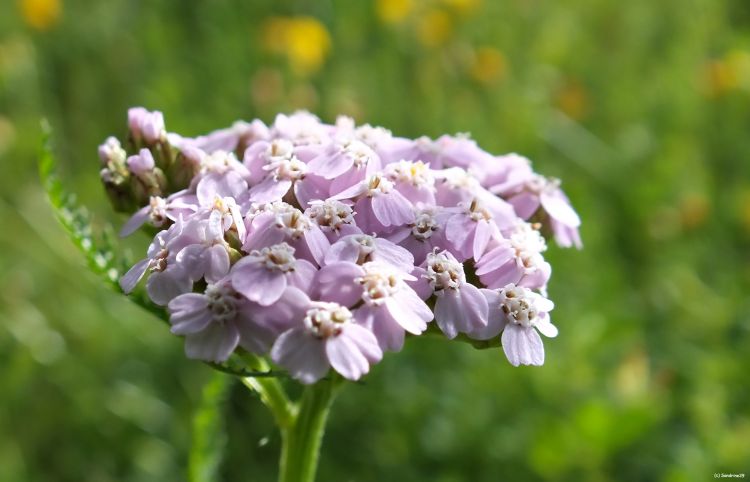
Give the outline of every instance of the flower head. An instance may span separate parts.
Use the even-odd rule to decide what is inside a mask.
[[[184,337],[187,357],[223,363],[238,347],[259,355],[269,352],[272,359],[302,383],[315,383],[332,368],[347,379],[357,380],[388,351],[400,351],[408,335],[422,335],[433,319],[445,338],[487,340],[498,337],[511,364],[542,364],[545,355],[539,334],[557,335],[547,313],[554,307],[545,295],[552,268],[543,257],[547,246],[542,233],[552,232],[558,244],[580,246],[579,219],[557,181],[533,172],[530,161],[518,155],[495,156],[483,150],[467,134],[411,139],[393,136],[389,130],[341,116],[331,125],[306,112],[279,114],[269,126],[259,120],[235,122],[232,126],[192,138],[166,132],[162,114],[135,107],[128,112],[129,140],[124,143],[109,137],[99,148],[101,176],[114,207],[132,214],[121,231],[124,236],[146,226],[160,229],[143,258],[119,280],[124,293],[135,291],[146,276],[145,291],[154,303],[168,308],[173,332]]]

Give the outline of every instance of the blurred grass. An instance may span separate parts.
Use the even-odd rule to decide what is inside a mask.
[[[413,340],[404,352],[386,357],[365,383],[344,390],[333,414],[322,457],[320,481],[485,481],[508,480],[593,481],[702,481],[716,472],[748,472],[750,465],[750,253],[750,6],[745,0],[633,0],[629,2],[525,0],[439,0],[195,2],[163,1],[0,0],[0,309],[0,481],[185,481],[192,412],[198,405],[209,368],[183,359],[181,342],[147,314],[100,285],[54,221],[34,172],[42,117],[50,118],[68,183],[100,220],[115,219],[98,184],[96,146],[109,134],[123,135],[127,106],[140,105],[164,111],[169,129],[190,135],[258,116],[269,123],[276,112],[306,107],[330,122],[341,112],[408,136],[468,131],[491,152],[519,151],[533,159],[538,171],[559,177],[583,218],[584,252],[551,249],[548,253],[555,270],[550,289],[561,337],[547,342],[548,362],[543,369],[512,369],[498,352],[481,352],[433,340]],[[225,480],[273,480],[279,439],[260,404],[238,386],[227,403],[228,459],[221,472]],[[147,242],[143,237],[130,245],[139,252]]]

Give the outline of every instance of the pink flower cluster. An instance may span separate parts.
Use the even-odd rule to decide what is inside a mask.
[[[102,177],[110,193],[114,174],[120,179],[114,199],[141,206],[123,227],[123,236],[142,228],[156,234],[144,258],[120,279],[122,290],[130,294],[145,276],[147,294],[154,303],[168,308],[173,333],[184,336],[187,357],[216,362],[225,361],[238,347],[258,355],[267,355],[302,383],[314,383],[332,368],[347,379],[358,380],[388,351],[401,351],[407,334],[421,335],[433,321],[446,337],[490,340],[499,337],[508,360],[514,365],[542,365],[545,353],[539,333],[552,338],[558,333],[548,316],[554,305],[545,295],[552,268],[542,257],[547,245],[539,229],[550,232],[560,246],[581,246],[578,217],[556,181],[534,173],[528,160],[515,154],[496,156],[484,151],[465,135],[410,139],[393,136],[386,128],[356,125],[351,118],[341,117],[332,126],[305,112],[278,116],[270,127],[255,119],[193,139],[166,132],[162,114],[138,108],[129,111],[129,153],[112,137],[101,146]]]

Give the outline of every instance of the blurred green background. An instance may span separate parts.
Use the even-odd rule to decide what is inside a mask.
[[[363,384],[349,386],[337,400],[324,445],[320,481],[706,481],[716,472],[750,473],[750,7],[746,0],[483,0],[272,1],[0,0],[0,481],[185,481],[191,433],[190,419],[211,369],[183,358],[182,343],[158,321],[100,285],[53,219],[35,175],[41,116],[50,118],[67,185],[103,220],[124,221],[110,211],[99,183],[96,147],[108,134],[124,135],[127,108],[136,104],[164,111],[168,130],[193,135],[256,116],[270,123],[275,113],[305,108],[332,122],[340,112],[407,136],[468,132],[491,153],[520,152],[534,160],[537,171],[559,177],[583,219],[584,251],[550,249],[547,254],[555,269],[550,287],[560,337],[546,341],[547,363],[542,369],[511,368],[500,351],[482,351],[438,340],[412,340],[402,353],[388,355]],[[279,439],[262,405],[238,384],[227,400],[228,454],[221,474],[226,481],[274,481]],[[131,244],[138,255],[146,247],[145,235]]]

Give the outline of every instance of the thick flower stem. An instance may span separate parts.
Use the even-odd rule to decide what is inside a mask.
[[[305,388],[299,404],[299,410],[295,417],[292,425],[282,430],[282,450],[280,466],[279,482],[314,482],[320,448],[330,407],[341,379],[326,379]]]

